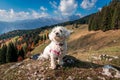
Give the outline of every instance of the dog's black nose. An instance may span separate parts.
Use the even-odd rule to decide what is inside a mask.
[[[56,33],[57,36],[59,33]]]

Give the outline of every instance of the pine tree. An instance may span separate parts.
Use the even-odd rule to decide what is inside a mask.
[[[103,14],[101,27],[103,28],[100,28],[104,31],[107,31],[108,29],[108,19],[107,14],[108,16],[107,11],[108,11],[106,6],[103,10]]]
[[[4,44],[0,50],[0,64],[6,63],[6,56],[7,46]]]
[[[97,19],[97,16],[95,16],[92,18],[91,25],[91,30],[98,30],[97,20],[96,22]]]
[[[118,4],[115,9],[112,19],[112,25],[111,23],[112,29],[120,29],[120,4]]]
[[[92,30],[97,30],[101,29],[101,30],[105,31],[113,29],[120,29],[120,0],[112,0],[110,3],[110,5],[106,5],[106,6],[102,8],[102,10],[94,15],[93,16],[90,20],[89,18],[89,28],[87,29]]]
[[[25,53],[22,47],[21,50],[19,50],[17,54],[19,55],[17,56],[21,56],[24,60],[25,56]]]
[[[120,2],[120,0],[112,0],[112,3]]]
[[[93,18],[92,16],[89,20],[88,24],[89,24],[88,30],[90,31],[93,30],[92,27],[92,20],[93,22],[92,18]]]
[[[38,35],[36,37],[35,35],[34,41],[33,39],[35,46],[39,41],[40,37]]]
[[[6,57],[6,62],[16,62],[17,60],[18,55],[17,54],[17,49],[11,41],[8,45]]]
[[[43,35],[43,39],[45,42],[46,39],[46,35],[44,33]]]
[[[112,29],[115,29],[115,20],[116,22],[115,18],[116,20],[116,15],[117,9],[115,9],[112,19],[112,24],[111,22]]]
[[[26,55],[27,51],[27,43],[24,43],[24,45],[22,47],[24,51],[25,55]]]

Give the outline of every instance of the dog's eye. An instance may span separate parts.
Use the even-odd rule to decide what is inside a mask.
[[[62,30],[59,31],[62,32]]]

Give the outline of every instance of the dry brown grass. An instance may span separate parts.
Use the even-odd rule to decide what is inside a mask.
[[[96,55],[100,55],[101,54],[106,53],[110,55],[119,55],[120,49],[120,38],[119,33],[120,35],[120,30],[116,30],[114,31],[112,30],[104,32],[100,31],[88,31],[88,25],[86,24],[84,25],[78,25],[78,28],[76,28],[72,25],[67,25],[66,27],[69,29],[74,31],[71,35],[69,39],[68,40],[68,54],[69,54],[79,59],[85,60],[89,58],[89,57],[95,53]],[[44,46],[44,44],[37,47],[32,51],[33,54],[37,53],[41,53],[45,47],[46,45],[47,47],[47,42]]]
[[[74,29],[74,33],[71,35],[69,40],[68,41],[69,46],[72,47],[71,49],[70,47],[71,51],[73,47],[73,50],[75,48],[76,50],[80,49],[93,50],[97,50],[102,49],[106,47],[120,46],[120,38],[119,33],[120,35],[120,30],[116,30],[114,31],[112,30],[104,32],[100,31],[89,31],[87,30],[88,26],[87,25],[83,25],[78,28]]]
[[[92,55],[98,56],[102,54],[105,54],[113,56],[119,56],[120,54],[119,55],[120,51],[120,38],[119,33],[120,35],[120,30],[110,30],[105,32],[98,30],[100,31],[88,31],[88,25],[79,25],[79,27],[77,28],[71,28],[74,26],[66,26],[70,29],[74,30],[74,32],[70,37],[68,41],[68,53],[73,56],[80,60],[85,60],[85,61],[91,58]]]
[[[30,59],[23,61],[23,62],[20,66],[13,68],[15,69],[11,69],[5,73],[5,71],[9,69],[12,65],[17,64],[15,63],[11,63],[3,65],[0,66],[0,80],[25,80],[29,79],[34,80],[40,79],[51,80],[70,80],[67,78],[72,77],[72,80],[88,80],[88,78],[90,78],[94,80],[102,80],[98,77],[102,77],[106,80],[118,80],[120,79],[108,77],[104,75],[101,74],[102,70],[102,65],[100,64],[111,64],[116,66],[119,67],[120,63],[120,58],[114,60],[110,62],[96,61],[92,60],[92,56],[98,56],[102,54],[107,54],[113,56],[120,56],[120,38],[119,33],[120,35],[120,30],[118,30],[112,31],[112,30],[104,32],[100,31],[88,31],[88,25],[79,25],[78,29],[73,27],[75,26],[69,25],[68,24],[67,28],[71,30],[74,30],[74,34],[73,32],[68,40],[68,54],[71,55],[71,60],[73,57],[73,59],[75,63],[73,64],[71,64],[61,68],[61,67],[56,70],[53,70],[49,69],[49,64],[51,64],[47,61],[44,62],[36,61]],[[32,52],[33,54],[42,52],[44,48],[49,42],[48,40],[45,45],[43,44],[35,48]],[[41,78],[41,74],[44,77],[46,78]]]

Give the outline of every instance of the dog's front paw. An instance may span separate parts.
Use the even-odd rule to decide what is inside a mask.
[[[50,69],[54,69],[52,70],[56,69],[56,66],[50,66]]]
[[[58,64],[61,66],[65,65],[63,64],[65,63],[61,60],[62,61],[58,60]]]

